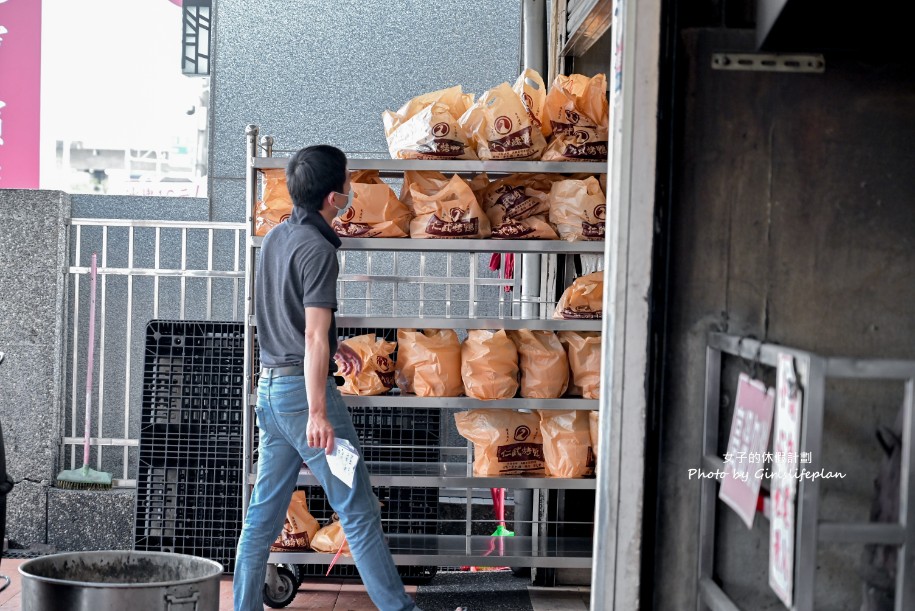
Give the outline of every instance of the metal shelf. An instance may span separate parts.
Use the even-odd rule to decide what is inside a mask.
[[[485,401],[466,396],[456,397],[420,397],[410,394],[390,394],[388,395],[366,396],[343,395],[343,399],[348,406],[357,407],[391,407],[414,408],[469,409],[489,408],[506,409],[576,410],[583,410],[594,411],[598,410],[599,400],[576,397],[549,399],[514,398],[508,399]]]
[[[462,328],[467,329],[494,329],[517,330],[523,329],[559,331],[565,330],[578,331],[601,331],[601,320],[509,319],[427,318],[338,316],[337,321],[338,327],[356,327],[446,329]]]
[[[564,254],[604,254],[605,241],[582,241],[572,242],[560,240],[512,240],[490,239],[422,239],[400,238],[347,238],[343,237],[341,250],[358,251],[454,252]],[[262,245],[263,237],[255,236],[250,238],[250,245],[258,249]]]
[[[567,330],[574,331],[601,331],[601,320],[529,319],[499,319],[443,318],[376,317],[354,316],[336,316],[337,327],[361,328],[370,327],[396,329],[460,329],[519,330],[523,329],[559,331]],[[250,327],[256,327],[255,315],[250,315],[248,321]]]
[[[597,411],[599,407],[599,401],[595,399],[586,399],[578,397],[566,397],[555,399],[516,398],[486,401],[464,396],[454,397],[420,397],[409,394],[392,393],[392,394],[369,396],[342,395],[344,402],[350,407],[378,407],[422,409],[456,409],[465,410],[486,408],[491,409],[502,409],[574,410]],[[249,393],[249,406],[256,405],[257,394]]]
[[[378,171],[382,174],[398,174],[408,170],[426,170],[447,173],[469,174],[486,172],[488,174],[533,173],[561,173],[565,174],[578,173],[600,174],[608,172],[608,162],[581,162],[462,160],[409,160],[387,159],[362,159],[348,158],[348,169],[353,170],[369,169]],[[251,159],[251,166],[258,169],[285,169],[288,157],[255,157]]]
[[[514,476],[472,476],[472,465],[465,462],[437,463],[399,463],[366,461],[373,486],[429,487],[434,488],[478,488],[482,489],[497,488],[526,489],[575,490],[595,490],[596,482],[595,478],[558,478],[520,475]],[[318,481],[307,468],[303,467],[299,473],[296,486],[318,485]],[[256,463],[255,471],[248,476],[248,482],[253,485],[256,478]]]
[[[421,535],[389,534],[386,538],[396,564],[414,566],[498,566],[571,568],[590,569],[593,544],[593,539],[576,537],[502,537],[450,535]],[[329,564],[335,554],[308,552],[270,553],[269,562],[295,564]],[[337,563],[353,565],[353,558],[341,556]]]

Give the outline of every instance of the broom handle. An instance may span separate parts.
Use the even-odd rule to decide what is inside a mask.
[[[91,257],[90,282],[89,325],[87,368],[85,395],[85,422],[83,466],[88,467],[90,455],[91,411],[92,388],[94,363],[96,307],[97,256],[94,252]]]

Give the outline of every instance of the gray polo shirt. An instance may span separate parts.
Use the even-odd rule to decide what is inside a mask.
[[[337,308],[336,285],[339,271],[336,250],[341,241],[321,216],[295,206],[290,218],[274,228],[264,238],[257,263],[257,272],[255,278],[255,308],[261,364],[264,368],[304,364],[305,348],[305,307],[327,308],[334,312]],[[335,318],[332,312],[331,324],[328,334],[330,353],[329,373],[336,369],[333,358],[337,348],[337,334]]]

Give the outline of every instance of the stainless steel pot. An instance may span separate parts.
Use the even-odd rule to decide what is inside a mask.
[[[94,551],[56,554],[30,560],[20,565],[19,571],[22,577],[22,602],[24,611],[218,611],[220,578],[223,568],[219,563],[194,556],[157,552],[111,551]]]

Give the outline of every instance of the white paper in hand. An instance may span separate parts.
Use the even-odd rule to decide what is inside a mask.
[[[347,439],[337,438],[333,452],[326,456],[328,464],[333,475],[334,475],[352,489],[355,468],[359,460],[359,454],[353,445]]]

